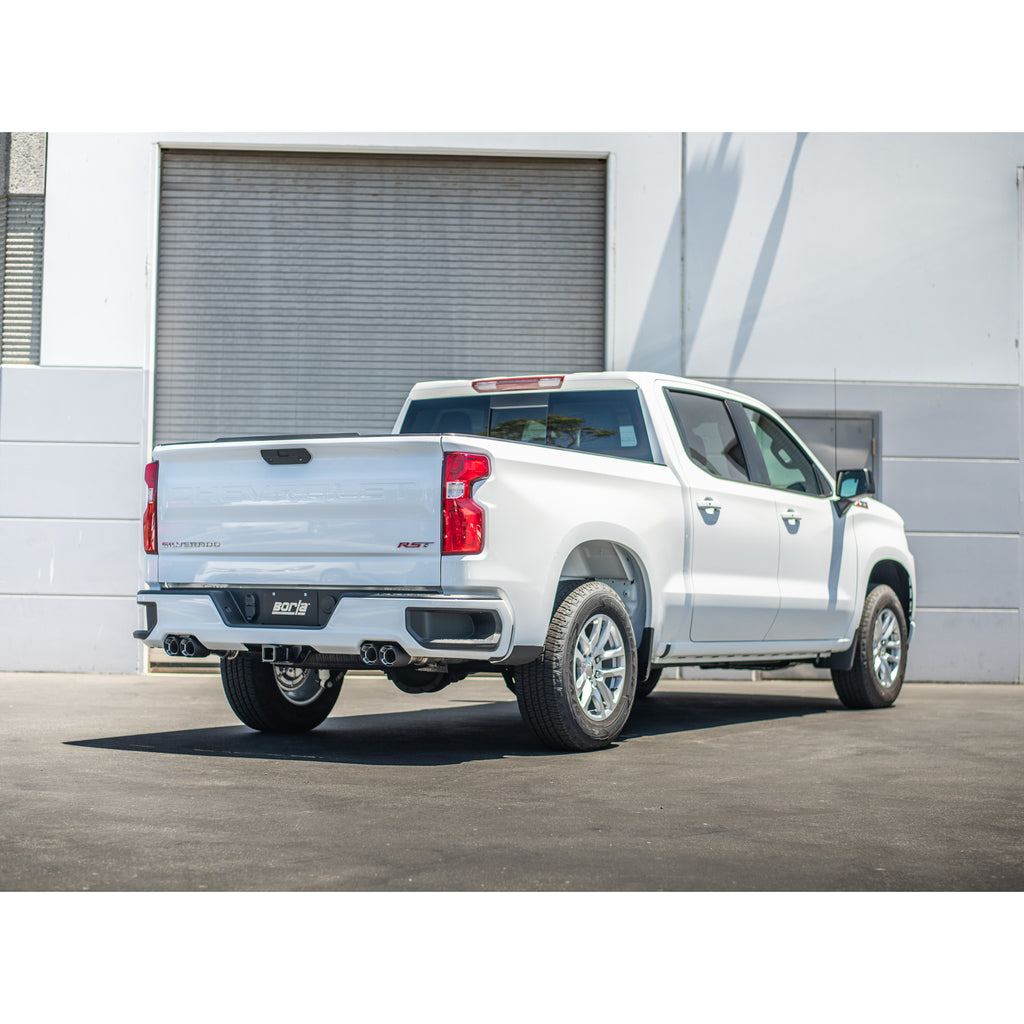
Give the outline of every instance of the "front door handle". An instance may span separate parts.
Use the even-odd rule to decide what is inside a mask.
[[[697,506],[701,511],[713,512],[717,512],[721,510],[721,506],[715,502],[713,498],[709,497],[705,497],[702,501],[698,501]]]
[[[800,522],[802,520],[802,516],[793,509],[790,509],[785,511],[782,515],[784,521]]]

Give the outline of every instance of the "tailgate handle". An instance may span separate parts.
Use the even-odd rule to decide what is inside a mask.
[[[311,461],[311,454],[306,448],[290,448],[288,449],[261,449],[261,454],[264,460],[270,465],[284,465],[305,464]]]

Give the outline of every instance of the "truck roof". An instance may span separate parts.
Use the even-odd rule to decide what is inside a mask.
[[[515,382],[514,386],[507,389],[521,392],[620,389],[624,386],[672,386],[696,390],[726,398],[749,401],[749,396],[699,380],[647,371],[618,371],[614,370],[570,373],[521,374],[470,379],[425,381],[415,384],[409,392],[409,399],[452,397],[507,390],[502,387],[480,388],[480,384]]]

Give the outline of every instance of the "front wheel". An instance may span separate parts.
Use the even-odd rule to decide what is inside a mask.
[[[330,713],[338,698],[345,673],[297,667],[276,666],[262,662],[256,655],[239,653],[235,658],[221,658],[221,674],[225,695],[236,716],[246,725],[255,730],[272,733],[295,733],[309,731],[323,722]]]
[[[583,584],[564,597],[553,615],[541,657],[517,670],[515,692],[524,719],[544,744],[558,750],[581,751],[594,750],[609,746],[617,738],[628,719],[636,692],[637,654],[631,622],[621,599],[608,585],[594,581]]]
[[[852,669],[848,671],[832,669],[832,677],[836,692],[843,705],[853,709],[867,709],[887,707],[895,702],[903,684],[908,646],[906,621],[902,606],[893,590],[889,586],[881,585],[871,590],[866,598],[860,625],[855,638],[855,657]]]

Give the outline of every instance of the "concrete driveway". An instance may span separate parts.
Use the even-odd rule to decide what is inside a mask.
[[[827,683],[668,680],[636,708],[623,740],[609,751],[570,755],[545,751],[521,722],[514,700],[498,677],[472,678],[431,696],[406,696],[380,676],[348,676],[333,717],[311,735],[281,738],[253,733],[236,722],[213,675],[96,676],[0,673],[0,890],[1024,890],[1024,686],[909,684],[894,709],[871,712],[846,712]]]

